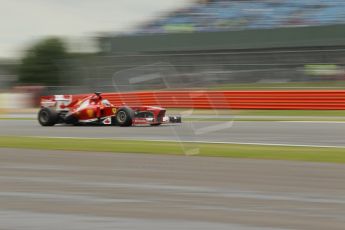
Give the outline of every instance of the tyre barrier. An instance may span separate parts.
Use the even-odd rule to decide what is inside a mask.
[[[140,105],[150,105],[161,106],[167,108],[183,108],[206,109],[260,109],[283,110],[345,110],[345,90],[277,90],[275,91],[271,90],[269,91],[148,91],[117,93],[102,93],[103,97],[108,99],[112,103],[116,105],[121,105],[123,104],[131,106]],[[80,98],[86,95],[73,95],[74,98]]]

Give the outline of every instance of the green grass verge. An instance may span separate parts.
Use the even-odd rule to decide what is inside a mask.
[[[268,89],[273,90],[287,90],[316,89],[344,89],[345,87],[345,81],[332,81],[328,82],[296,82],[268,83],[241,83],[223,84],[212,86],[206,89],[211,90],[264,90]]]
[[[211,110],[209,109],[196,109],[192,110],[192,115],[231,115],[254,116],[292,116],[290,117],[297,116],[315,116],[332,117],[336,117],[345,118],[345,110],[245,110],[223,109]],[[185,112],[191,110],[185,109],[168,109],[168,114],[182,114]]]
[[[345,110],[235,110],[232,112],[238,115],[259,116],[310,116],[341,117],[345,117]]]
[[[0,137],[0,147],[5,148],[43,149],[48,150],[60,150],[83,151],[106,152],[133,153],[165,154],[178,155],[186,155],[185,150],[199,149],[197,156],[225,157],[238,158],[266,159],[281,160],[306,161],[315,162],[345,163],[345,148],[300,147],[276,146],[249,145],[241,144],[218,144],[196,143],[190,143],[166,142],[123,140],[101,139],[76,139],[25,137]]]
[[[224,122],[228,121],[245,122],[285,122],[283,121],[290,122],[294,122],[292,121],[301,122],[345,122],[345,117],[344,119],[340,119],[314,118],[294,118],[296,119],[290,118],[269,118],[261,117],[263,118],[257,117],[259,118],[184,118],[183,121],[186,122]]]

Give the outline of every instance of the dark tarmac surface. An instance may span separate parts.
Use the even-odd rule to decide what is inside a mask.
[[[169,125],[164,125],[157,127],[122,127],[76,126],[65,126],[59,125],[52,127],[41,127],[36,120],[0,120],[0,136],[9,135],[34,136],[55,137],[74,137],[130,139],[157,140],[196,141],[221,142],[255,143],[270,144],[303,145],[330,146],[336,146],[345,147],[345,122],[245,122],[185,122],[181,124]]]
[[[313,163],[197,157],[129,154],[94,153],[7,149],[2,148],[0,152],[0,229],[37,230],[59,230],[63,229],[84,230],[132,229],[139,230],[165,229],[200,230],[227,230],[231,229],[242,230],[296,229],[317,230],[345,229],[345,165]],[[57,126],[48,130],[66,129]]]

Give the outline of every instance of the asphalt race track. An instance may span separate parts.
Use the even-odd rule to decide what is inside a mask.
[[[232,122],[185,122],[181,124],[164,125],[157,127],[126,127],[74,126],[67,126],[59,125],[52,127],[41,127],[36,120],[0,120],[0,136],[9,135],[32,136],[55,137],[77,137],[100,138],[159,140],[198,141],[223,142],[255,143],[270,144],[304,145],[327,146],[338,146],[345,147],[345,122],[244,122],[240,121]]]
[[[102,153],[92,153],[34,150],[0,149],[0,229],[33,230],[59,230],[64,229],[83,230],[128,229],[143,230],[160,229],[203,230],[207,229],[218,230],[234,229],[239,230],[304,229],[308,230],[345,229],[345,185],[344,181],[345,165],[278,161],[229,159],[200,157]]]
[[[169,156],[130,154],[10,149],[0,148],[0,229],[33,230],[58,230],[62,229],[85,230],[97,229],[104,230],[113,229],[136,230],[166,229],[197,230],[235,230],[336,229],[345,229],[345,165],[297,162],[181,156]],[[187,122],[180,124],[155,127],[128,127],[68,126],[42,127],[34,120],[0,120],[0,136],[13,136],[73,137],[160,140],[228,142],[297,145],[334,146],[345,147],[345,123],[315,122]]]

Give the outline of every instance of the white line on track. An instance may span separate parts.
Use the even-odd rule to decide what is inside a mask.
[[[304,147],[325,148],[341,148],[339,149],[345,148],[345,146],[320,145],[315,145],[297,144],[275,143],[270,143],[248,142],[229,142],[207,141],[189,141],[171,140],[167,140],[163,139],[159,140],[155,139],[141,139],[111,138],[103,137],[105,138],[99,137],[70,137],[52,136],[46,137],[48,136],[22,136],[20,137],[40,138],[61,139],[78,139],[99,140],[109,140],[136,141],[157,142],[161,142],[182,143],[195,143],[216,144],[227,144],[246,145],[250,145],[267,146],[271,146],[292,147]]]
[[[345,121],[276,121],[274,122],[290,123],[314,123],[319,124],[317,123],[324,124],[322,123],[329,124],[345,124]]]

